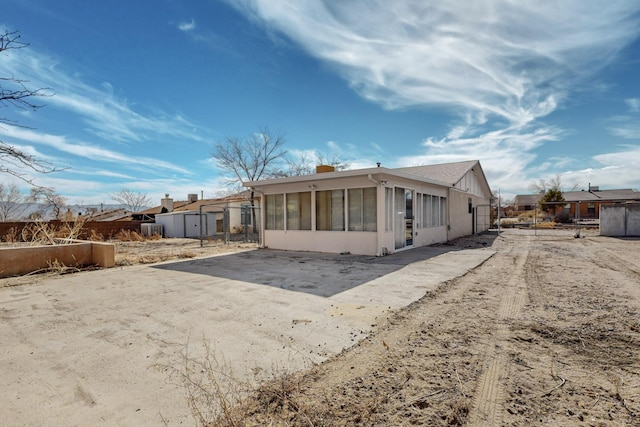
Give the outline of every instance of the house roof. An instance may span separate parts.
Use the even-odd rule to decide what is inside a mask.
[[[151,215],[160,214],[162,210],[162,205],[159,205],[154,207],[135,213],[138,215]],[[189,203],[188,201],[174,201],[174,210],[175,210]]]
[[[356,176],[377,175],[387,175],[410,179],[417,180],[447,187],[454,187],[465,175],[468,171],[477,166],[485,183],[487,182],[483,171],[478,160],[451,163],[395,168],[378,167],[363,169],[330,172],[282,178],[278,178],[256,181],[242,182],[245,187],[258,187],[277,184],[333,179]],[[490,190],[487,183],[487,190],[490,195]]]
[[[616,201],[631,201],[640,200],[640,192],[629,189],[612,189],[610,190],[572,191],[564,192],[562,193],[566,202],[600,202],[605,201],[609,202]],[[519,205],[532,205],[537,204],[543,195],[538,193],[536,194],[516,195],[516,203]]]
[[[97,213],[87,215],[87,218],[92,221],[115,221],[119,220],[130,219],[131,213],[127,211],[123,208],[119,208],[100,212],[95,212]]]
[[[203,210],[208,211],[216,210],[216,206],[222,207],[229,203],[238,202],[244,202],[249,201],[249,191],[244,191],[228,197],[209,199],[201,199],[193,202],[185,201],[173,201],[173,212],[190,211],[199,211],[201,206],[203,206]],[[162,212],[162,205],[159,205],[137,213],[135,215],[148,215],[146,216],[161,214]],[[254,195],[256,200],[260,199],[259,195]]]
[[[468,171],[480,162],[476,160],[472,160],[470,161],[427,165],[399,168],[393,169],[396,171],[404,172],[439,181],[449,183],[454,185],[460,181]]]
[[[572,191],[563,193],[565,201],[569,202],[582,201],[580,202],[589,201],[621,201],[640,200],[640,193],[631,189],[614,189],[610,190]]]

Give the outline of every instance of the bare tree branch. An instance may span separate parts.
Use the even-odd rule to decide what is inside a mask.
[[[66,199],[56,192],[54,188],[46,187],[33,187],[31,190],[28,200],[32,202],[40,203],[44,203],[45,207],[42,213],[44,217],[47,211],[51,211],[55,219],[60,219],[62,210],[66,205]]]
[[[151,205],[151,200],[146,193],[137,193],[123,188],[120,192],[116,193],[110,195],[111,199],[123,205],[125,205],[128,210],[133,213],[139,212],[144,207]]]
[[[0,141],[0,172],[12,175],[28,183],[32,183],[23,171],[27,168],[39,173],[49,173],[59,171],[49,163],[39,159],[3,141]],[[52,89],[46,88],[41,88],[34,90],[27,88],[28,81],[9,76],[0,76],[0,107],[11,107],[22,109],[37,110],[43,106],[33,102],[33,98],[53,95]],[[19,33],[6,31],[0,34],[0,53],[15,49],[25,48],[29,45],[21,41]],[[0,124],[15,126],[21,126],[14,121],[4,117],[0,117]]]
[[[7,185],[0,183],[0,222],[5,222],[11,219],[17,219],[15,216],[22,213],[24,209],[23,203],[25,198],[17,185],[12,183]]]
[[[269,129],[265,127],[247,139],[241,139],[237,137],[229,137],[222,143],[216,145],[213,157],[220,168],[233,176],[230,181],[237,184],[246,181],[256,181],[270,176],[272,171],[276,169],[280,161],[285,156],[286,152],[282,147],[286,141],[282,134],[272,135]]]

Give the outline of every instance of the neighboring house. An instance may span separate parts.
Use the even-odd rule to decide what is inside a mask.
[[[87,209],[87,215],[83,218],[93,221],[112,221],[127,220],[131,220],[131,213],[123,208],[118,209],[110,209],[103,211],[98,212],[97,209]]]
[[[222,198],[198,200],[197,194],[189,194],[186,201],[174,201],[167,195],[162,199],[160,205],[146,210],[134,215],[143,218],[153,218],[155,223],[163,225],[163,236],[172,238],[176,237],[199,238],[202,230],[202,236],[212,236],[217,234],[224,233],[224,219],[226,214],[229,232],[236,233],[243,231],[243,222],[251,226],[253,215],[242,215],[244,206],[251,206],[246,191],[237,195]],[[256,197],[256,207],[261,201]],[[259,220],[259,213],[255,216]]]
[[[640,192],[629,189],[623,189],[601,190],[596,186],[589,186],[589,190],[563,192],[565,203],[562,207],[563,211],[573,218],[588,219],[599,219],[600,211],[601,206],[619,202],[625,202],[640,201]],[[530,195],[517,195],[515,198],[515,206],[517,211],[526,211],[535,209],[539,206],[539,202],[544,194],[534,194]],[[560,208],[555,211],[559,212]]]
[[[330,167],[328,172],[242,183],[246,187],[251,188],[263,198],[261,240],[262,246],[276,249],[358,254],[380,256],[406,249],[428,245],[487,230],[490,224],[491,191],[479,161],[462,162],[392,169],[381,167],[335,172]]]

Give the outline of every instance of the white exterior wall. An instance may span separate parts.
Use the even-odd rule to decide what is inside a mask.
[[[311,191],[312,230],[264,230],[263,241],[264,246],[275,249],[359,254],[375,256],[395,252],[394,231],[385,231],[385,188],[400,187],[414,191],[414,205],[416,193],[447,197],[447,189],[441,186],[385,175],[373,175],[371,180],[366,176],[361,176],[301,182],[285,183],[261,188],[266,195]],[[354,188],[373,187],[377,188],[377,232],[348,231],[316,231],[316,201],[315,192],[319,191],[340,189],[345,190],[345,210],[347,210],[346,190]],[[447,241],[447,225],[424,228],[418,226],[419,221],[414,221],[414,242],[411,248]],[[261,209],[261,222],[265,223],[265,209]],[[385,185],[378,184],[382,180],[386,181]],[[345,212],[345,223],[348,223],[347,216]],[[262,198],[263,193],[259,191]],[[414,217],[416,211],[414,206]]]
[[[377,232],[325,231],[309,230],[265,230],[265,246],[274,249],[320,252],[335,253],[347,253],[376,256],[376,247]]]
[[[155,216],[155,223],[163,225],[164,238],[200,238],[200,216],[198,211],[182,211],[173,213],[159,214]],[[208,213],[203,215],[202,221],[205,234],[215,234],[215,214]]]
[[[602,205],[600,208],[600,235],[609,236],[640,236],[640,203],[630,203],[621,205]]]

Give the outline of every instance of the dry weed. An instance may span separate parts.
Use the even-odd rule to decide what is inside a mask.
[[[91,229],[90,232],[91,233],[87,236],[87,240],[92,241],[103,241],[105,240],[104,236],[100,233],[98,233],[95,229]]]
[[[140,242],[145,240],[145,236],[143,236],[140,234],[134,231],[128,230],[124,230],[124,229],[119,231],[115,234],[114,239],[122,241],[133,241]]]
[[[18,232],[18,231],[16,227],[11,227],[4,236],[3,240],[8,243],[15,243],[19,241]]]
[[[170,380],[177,380],[178,385],[183,388],[187,403],[198,426],[240,427],[244,425],[242,421],[243,414],[236,409],[241,404],[246,388],[246,384],[235,377],[232,369],[226,361],[219,359],[207,341],[203,341],[204,355],[201,357],[191,356],[188,343],[184,348],[181,355],[181,363],[178,368],[168,365],[157,366],[168,375]]]

